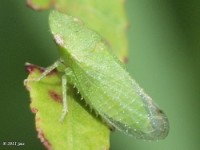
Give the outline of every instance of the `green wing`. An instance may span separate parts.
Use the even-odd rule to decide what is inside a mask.
[[[64,64],[70,67],[74,74],[69,77],[80,92],[85,101],[97,112],[102,116],[102,118],[117,129],[122,131],[127,134],[133,135],[137,138],[152,140],[165,138],[168,133],[168,120],[164,113],[156,106],[152,100],[139,86],[130,76],[119,61],[111,52],[110,48],[102,38],[100,35],[84,26],[83,23],[75,18],[61,14],[57,12],[53,11],[50,16],[50,23],[51,31],[53,34],[57,44],[61,47],[60,50],[61,57],[64,61]]]
[[[84,61],[73,60],[78,63],[73,63],[72,67],[75,77],[74,83],[76,83],[76,86],[87,103],[105,119],[106,121],[117,129],[122,131],[127,134],[132,135],[138,138],[149,139],[155,139],[164,138],[168,131],[168,124],[166,116],[162,113],[160,109],[155,105],[150,97],[144,93],[144,92],[138,85],[130,76],[120,63],[120,62],[115,59],[112,54],[109,53],[107,45],[102,51],[97,48],[100,46],[95,46],[96,49],[92,53],[88,54]],[[106,45],[102,41],[99,45]]]

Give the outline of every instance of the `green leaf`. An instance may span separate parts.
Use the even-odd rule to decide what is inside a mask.
[[[106,1],[102,0],[27,0],[27,3],[32,9],[37,10],[41,10],[49,8],[52,4],[58,10],[68,14],[69,15],[80,18],[90,29],[92,29],[100,34],[101,34],[101,36],[105,38],[107,42],[111,45],[113,51],[118,57],[122,62],[127,62],[128,54],[128,48],[126,30],[128,25],[124,6],[124,0],[110,0]]]
[[[53,4],[54,0],[27,0],[27,5],[31,8],[35,10],[43,10],[47,9]]]
[[[36,121],[36,127],[38,134],[38,136],[43,144],[49,149],[58,150],[105,150],[109,149],[109,136],[110,132],[108,126],[104,124],[100,118],[96,117],[94,113],[91,113],[89,108],[85,106],[85,102],[80,100],[80,95],[73,93],[77,93],[74,88],[70,87],[67,92],[68,108],[68,112],[63,122],[59,122],[62,113],[62,109],[61,78],[57,71],[53,71],[53,72],[39,82],[33,81],[26,82],[25,85],[30,92],[31,104],[31,109],[36,115],[35,119]],[[28,79],[34,79],[40,76],[43,71],[43,69],[33,65],[29,64],[26,66],[29,73]]]
[[[102,0],[57,0],[55,4],[56,9],[66,13],[69,15],[80,18],[86,25],[88,27],[99,33],[102,37],[104,37],[111,46],[113,50],[118,57],[122,62],[126,62],[127,60],[127,55],[128,51],[127,40],[126,29],[128,25],[124,6],[124,0],[106,0],[108,1]]]

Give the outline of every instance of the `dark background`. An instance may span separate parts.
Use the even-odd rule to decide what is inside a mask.
[[[170,125],[170,131],[169,135],[165,140],[153,142],[140,141],[117,132],[111,134],[111,150],[190,150],[198,150],[200,147],[200,116],[200,25],[200,0],[171,0],[167,1],[155,0],[150,1],[144,0],[127,0],[126,5],[130,27],[128,31],[129,43],[129,62],[127,65],[129,72],[163,109],[169,117]],[[43,66],[47,66],[53,63],[59,57],[49,32],[48,25],[48,11],[42,12],[36,12],[31,10],[25,6],[25,1],[20,1],[9,0],[0,2],[0,66],[1,70],[0,75],[0,149],[13,149],[18,147],[2,147],[2,141],[11,141],[24,142],[26,145],[18,149],[45,149],[37,137],[34,122],[34,116],[31,112],[29,106],[29,95],[23,85],[23,80],[28,76],[24,69],[24,63],[29,62]]]

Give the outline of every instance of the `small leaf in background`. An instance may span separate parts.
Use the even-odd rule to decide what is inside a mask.
[[[60,76],[57,71],[53,71],[53,72],[39,82],[31,81],[24,84],[30,93],[31,103],[31,110],[36,114],[35,118],[36,122],[36,129],[38,133],[38,136],[47,149],[60,150],[109,150],[109,136],[110,132],[108,126],[103,123],[101,119],[97,117],[92,113],[91,113],[89,108],[85,106],[85,101],[80,101],[80,95],[74,94],[76,90],[70,87],[67,92],[68,106],[68,112],[63,122],[59,122],[62,112],[62,107],[61,80]],[[39,77],[43,71],[41,68],[30,64],[29,63],[26,67],[30,74],[29,73],[28,79],[31,79]]]
[[[76,17],[82,20],[86,25],[88,27],[99,33],[102,37],[104,37],[111,46],[114,52],[122,62],[127,62],[128,48],[127,40],[126,29],[128,25],[124,6],[125,1],[123,0],[57,0],[55,4],[55,8],[58,10],[68,14],[69,15]]]
[[[27,5],[31,8],[35,10],[43,10],[47,9],[53,4],[54,0],[27,0]]]
[[[127,62],[128,60],[128,48],[126,30],[128,25],[124,6],[124,0],[27,0],[27,3],[32,9],[37,10],[41,10],[49,8],[52,5],[58,10],[80,19],[91,29],[92,29],[97,32],[103,37],[107,40],[108,44],[110,44],[114,53],[115,53],[122,62]]]

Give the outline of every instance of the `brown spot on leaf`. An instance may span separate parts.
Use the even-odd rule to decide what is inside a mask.
[[[38,111],[39,110],[35,108],[31,108],[31,110],[33,113],[37,113]]]
[[[48,92],[51,98],[57,102],[61,103],[62,101],[62,96],[56,92],[52,90],[48,90],[50,91]]]
[[[128,63],[128,58],[126,57],[124,57],[123,61],[124,63]]]
[[[38,128],[36,129],[38,133],[38,137],[42,143],[47,149],[48,150],[52,150],[52,147],[48,140],[46,139],[44,134],[41,129]]]

